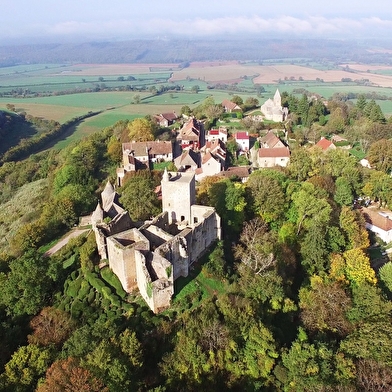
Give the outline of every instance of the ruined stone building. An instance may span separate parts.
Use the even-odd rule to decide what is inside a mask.
[[[100,211],[105,211],[105,207],[98,206],[92,217],[92,222],[101,259],[107,259],[109,266],[118,277],[124,289],[129,293],[138,290],[153,312],[157,313],[169,308],[174,291],[174,281],[181,276],[186,277],[192,264],[210,247],[213,242],[221,238],[221,227],[220,218],[214,208],[195,204],[195,180],[194,173],[169,173],[165,170],[161,183],[163,212],[153,220],[147,222],[139,228],[132,227],[132,223],[129,218],[129,224],[125,225],[124,218],[119,219],[116,214],[110,222],[105,223],[103,215]],[[108,184],[102,194],[102,205],[108,207],[111,200],[116,200],[116,192]],[[113,215],[118,209],[119,215],[123,214],[125,210],[113,207]],[[115,222],[121,222],[118,231]],[[108,197],[111,190],[112,196]],[[108,231],[107,226],[112,229]]]

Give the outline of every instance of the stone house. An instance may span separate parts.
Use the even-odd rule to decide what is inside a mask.
[[[188,149],[183,151],[181,155],[174,159],[174,165],[176,166],[177,170],[185,172],[186,171],[190,171],[194,172],[196,169],[200,167],[200,153],[196,152],[191,149]]]
[[[288,147],[278,147],[274,148],[260,148],[258,151],[258,157],[257,164],[258,162],[258,167],[262,168],[278,166],[285,167],[288,165],[290,157],[290,152]]]
[[[282,141],[281,139],[277,137],[275,133],[270,130],[269,130],[266,135],[265,135],[259,139],[260,144],[260,148],[279,148],[286,147],[286,146]]]
[[[122,167],[117,169],[117,185],[121,187],[124,176],[128,172],[150,168],[153,163],[162,161],[169,162],[173,161],[173,144],[169,141],[164,141],[156,140],[158,141],[134,142],[122,143],[122,155],[123,153]]]

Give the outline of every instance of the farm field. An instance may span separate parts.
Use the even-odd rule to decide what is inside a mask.
[[[72,133],[68,135],[55,146],[59,148],[86,135],[113,124],[119,120],[172,111],[180,112],[182,106],[195,107],[208,97],[212,97],[218,103],[234,94],[238,94],[244,99],[250,96],[259,98],[260,103],[272,97],[276,89],[290,93],[298,89],[302,89],[319,94],[328,100],[334,93],[367,93],[372,92],[392,99],[392,67],[384,65],[344,64],[338,66],[308,62],[304,59],[299,59],[300,64],[281,63],[265,62],[263,66],[256,63],[222,62],[191,62],[187,68],[180,68],[178,64],[34,64],[0,68],[0,109],[6,110],[8,104],[14,105],[17,112],[22,112],[62,123],[91,111],[101,111],[98,115],[88,118],[75,126]],[[153,86],[157,88],[180,85],[183,91],[169,91],[154,95],[148,89]],[[383,111],[388,116],[392,115],[392,100],[377,100]],[[8,93],[18,87],[30,90],[25,98]],[[103,88],[98,92],[76,92],[78,88],[88,90],[89,86],[99,85]],[[119,91],[126,85],[138,86],[139,91]],[[353,81],[367,79],[372,85],[363,85]],[[264,88],[262,95],[256,96],[258,84]],[[29,97],[33,93],[41,95],[43,91],[52,95]],[[194,85],[199,86],[199,94],[191,91]],[[218,88],[217,84],[226,85],[224,90]],[[74,92],[60,95],[59,91]],[[135,96],[139,96],[139,103],[135,103]],[[342,82],[344,78],[352,81]]]

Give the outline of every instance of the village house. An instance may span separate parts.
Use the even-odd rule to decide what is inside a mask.
[[[235,140],[241,152],[245,152],[249,151],[250,143],[249,136],[248,132],[238,132],[234,134],[234,136]]]
[[[162,127],[168,127],[174,123],[178,118],[178,117],[174,111],[173,112],[158,114],[154,116],[155,121]]]
[[[238,177],[242,181],[240,182],[245,183],[248,179],[250,175],[251,171],[251,167],[249,166],[238,166],[234,167],[228,167],[227,170],[223,171],[220,172],[219,175],[226,178]]]
[[[266,135],[258,139],[260,143],[260,148],[279,148],[286,147],[286,146],[282,141],[275,133],[270,130],[269,130]]]
[[[181,155],[176,158],[175,157],[174,164],[178,170],[183,172],[188,171],[196,171],[197,168],[200,167],[200,153],[194,151],[190,149],[186,150],[184,150]]]
[[[205,144],[205,139],[204,128],[202,124],[196,119],[192,117],[187,121],[185,123],[179,131],[177,136],[177,140],[180,144],[183,149],[190,149],[197,150]]]
[[[153,163],[165,161],[165,162],[169,162],[173,160],[173,146],[171,141],[157,141],[131,142],[122,144],[122,155],[123,153],[122,167],[117,169],[117,185],[121,187],[124,176],[128,172],[150,168]]]
[[[315,147],[319,147],[324,151],[330,150],[332,149],[336,149],[336,147],[332,141],[330,141],[324,137],[321,137],[321,138],[319,142],[315,144]]]
[[[392,242],[392,219],[387,213],[383,212],[376,211],[372,209],[368,208],[362,208],[362,212],[364,216],[366,223],[366,228],[377,235],[380,239],[386,243]]]
[[[278,166],[285,167],[288,165],[290,158],[290,152],[288,147],[278,147],[274,148],[260,148],[258,151],[258,157],[257,164],[258,162],[258,167],[262,168]]]
[[[229,100],[223,100],[222,103],[223,108],[226,113],[239,112],[243,111],[242,110],[239,105]]]
[[[218,129],[212,129],[207,132],[206,138],[206,142],[212,141],[213,140],[218,139],[225,143],[227,143],[227,137],[228,133],[226,128],[221,127]]]
[[[274,99],[269,99],[262,105],[260,109],[264,116],[266,120],[277,122],[282,122],[286,120],[288,115],[288,107],[282,107],[281,100],[281,96],[279,90],[277,89],[273,98]]]
[[[96,237],[98,251],[102,261],[107,261],[109,266],[119,279],[125,291],[130,293],[138,290],[143,298],[154,313],[158,313],[168,308],[174,293],[174,281],[181,276],[186,277],[193,263],[206,252],[213,242],[221,238],[221,221],[214,208],[195,204],[196,194],[194,173],[170,173],[165,170],[161,180],[162,202],[163,212],[152,220],[145,222],[140,228],[135,228],[129,218],[125,219],[127,213],[116,202],[118,196],[109,182],[102,193],[102,208],[100,204],[92,215],[91,221]],[[105,222],[104,215],[111,213],[111,222]],[[113,227],[108,232],[107,227]]]

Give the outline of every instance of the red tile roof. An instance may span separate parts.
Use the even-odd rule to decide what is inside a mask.
[[[243,140],[249,140],[249,137],[248,132],[238,132],[234,135],[236,140],[242,139]]]
[[[328,140],[323,137],[322,137],[318,143],[314,146],[320,147],[324,150],[326,150],[332,146],[330,145],[334,145],[333,144],[332,142]]]

